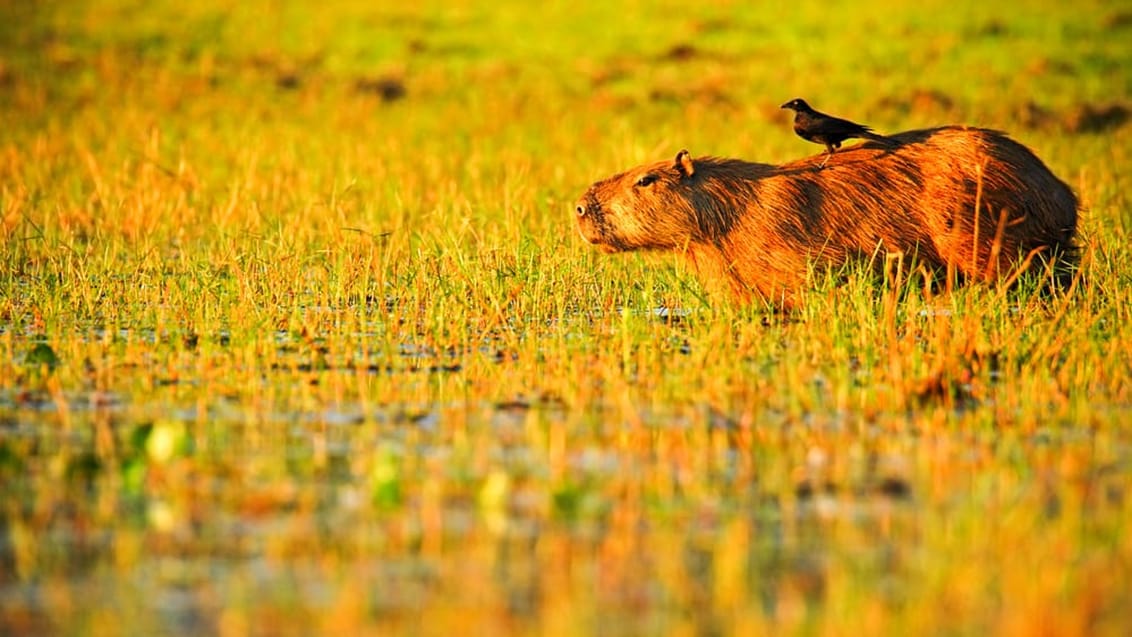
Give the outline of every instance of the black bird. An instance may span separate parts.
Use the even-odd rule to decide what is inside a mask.
[[[804,99],[796,98],[782,105],[781,108],[795,110],[794,130],[796,134],[805,140],[826,145],[828,153],[818,169],[823,168],[836,149],[840,148],[842,142],[850,138],[861,138],[888,144],[891,139],[872,132],[870,128],[853,122],[816,111]]]

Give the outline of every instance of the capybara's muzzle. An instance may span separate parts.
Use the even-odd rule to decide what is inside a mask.
[[[579,218],[589,216],[597,218],[601,218],[602,209],[601,204],[594,195],[590,191],[576,204],[575,211]]]
[[[575,209],[579,229],[582,236],[589,244],[603,244],[603,231],[604,211],[599,201],[591,193],[587,193],[582,199],[577,202]]]

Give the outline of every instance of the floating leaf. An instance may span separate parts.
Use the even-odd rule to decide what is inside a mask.
[[[11,475],[16,475],[24,470],[24,462],[21,456],[10,448],[8,443],[4,441],[0,441],[0,476]]]
[[[28,353],[25,360],[26,364],[33,367],[38,367],[45,366],[49,369],[53,370],[60,362],[58,357],[52,348],[47,343],[37,343]]]
[[[183,423],[164,420],[155,422],[146,441],[146,450],[151,460],[157,463],[166,463],[175,456],[185,451],[185,433]]]
[[[400,458],[390,449],[385,449],[379,453],[373,468],[370,473],[373,503],[380,509],[392,509],[400,505],[402,501],[401,473]]]
[[[129,447],[132,452],[137,453],[145,452],[147,443],[154,427],[153,423],[147,422],[141,424],[134,428],[129,437]]]
[[[124,489],[128,493],[136,495],[143,492],[146,473],[147,470],[144,458],[135,457],[125,461],[122,465],[120,471]]]
[[[70,458],[66,466],[66,480],[73,482],[79,482],[84,483],[87,487],[92,482],[103,466],[100,460],[92,453],[86,452]]]
[[[156,499],[150,502],[146,512],[148,521],[151,527],[162,532],[171,532],[177,524],[177,514],[171,505],[165,501],[160,499]]]
[[[578,515],[585,494],[580,488],[575,485],[566,485],[555,491],[552,496],[553,509],[556,514],[566,520],[574,520]]]
[[[511,478],[503,469],[496,469],[489,474],[478,494],[478,503],[487,526],[495,535],[501,535],[506,531],[508,523],[508,512],[507,508],[508,500],[511,490]]]

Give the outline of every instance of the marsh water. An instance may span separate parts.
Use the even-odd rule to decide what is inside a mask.
[[[582,405],[548,393],[490,402],[470,390],[469,366],[510,366],[516,358],[486,344],[460,352],[406,342],[389,356],[372,350],[353,364],[333,357],[314,340],[280,332],[270,339],[277,360],[231,382],[228,371],[202,362],[223,355],[229,336],[173,338],[176,367],[127,366],[109,371],[93,360],[79,367],[91,390],[61,390],[59,361],[35,339],[8,334],[8,348],[25,354],[21,377],[0,393],[0,473],[4,487],[0,557],[0,601],[6,634],[389,634],[513,633],[652,634],[727,634],[771,630],[824,631],[845,609],[827,602],[831,589],[880,615],[900,616],[911,595],[964,595],[963,591],[933,588],[932,578],[946,562],[971,557],[953,542],[997,527],[996,515],[1022,516],[1058,530],[1067,489],[1088,492],[1070,500],[1099,512],[1094,529],[1087,517],[1073,520],[1085,532],[1112,533],[1113,515],[1127,510],[1123,465],[1093,465],[1097,456],[1127,458],[1127,444],[1067,426],[1004,439],[993,432],[919,429],[912,411],[899,417],[900,427],[836,411],[798,415],[756,404],[723,410],[708,404],[650,402],[646,393],[600,388]],[[1040,464],[1063,452],[1080,460],[1082,485],[1062,485],[1047,472],[1004,469],[990,461],[1006,452]],[[100,341],[158,343],[163,338],[126,331],[91,336]],[[973,633],[993,624],[993,611],[965,623]],[[979,578],[986,587],[1000,574],[993,559]],[[671,348],[673,361],[687,354],[687,344]]]

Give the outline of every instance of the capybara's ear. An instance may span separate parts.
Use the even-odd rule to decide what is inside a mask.
[[[674,167],[685,177],[690,177],[694,174],[695,168],[690,153],[686,149],[680,151],[676,156],[674,163]]]

